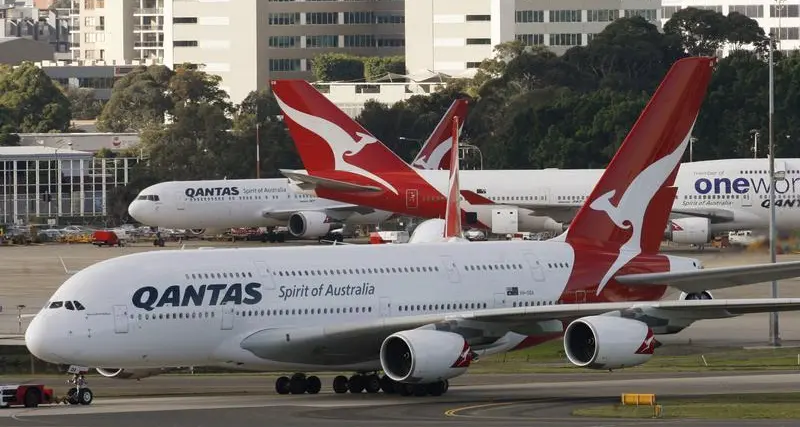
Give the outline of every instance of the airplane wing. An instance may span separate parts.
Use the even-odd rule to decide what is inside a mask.
[[[349,364],[373,360],[377,357],[382,342],[390,334],[404,330],[432,326],[436,329],[460,333],[466,336],[470,334],[470,321],[494,322],[501,323],[510,329],[526,330],[534,322],[561,320],[567,321],[586,316],[621,313],[653,308],[680,317],[698,320],[726,318],[746,314],[800,310],[800,298],[775,299],[691,300],[573,304],[470,310],[458,312],[389,317],[355,323],[335,323],[310,327],[265,329],[251,334],[240,343],[241,347],[261,357],[276,361],[329,365]]]
[[[515,202],[511,203],[521,208],[529,209],[533,211],[532,215],[545,216],[561,222],[568,222],[572,220],[581,206],[580,204],[553,204]],[[699,217],[708,219],[714,224],[728,223],[734,221],[734,213],[728,209],[710,208],[680,208],[671,210],[670,218]]]
[[[327,206],[325,208],[311,207],[307,209],[298,208],[290,209],[265,209],[261,211],[261,216],[265,218],[270,218],[278,220],[288,220],[291,215],[300,211],[308,210],[325,212],[330,217],[337,220],[344,221],[351,213],[358,213],[364,215],[372,213],[377,210],[370,207],[343,203],[339,205]]]
[[[342,181],[319,177],[309,175],[290,170],[281,169],[280,172],[285,176],[290,179],[300,182],[298,186],[304,189],[312,189],[318,187],[324,187],[333,190],[353,192],[380,192],[384,191],[380,187],[355,184]]]
[[[707,218],[714,224],[732,222],[734,219],[734,213],[730,210],[714,208],[703,208],[701,209],[693,208],[691,209],[673,209],[670,213],[683,216]]]
[[[616,276],[615,281],[630,286],[669,285],[687,293],[718,289],[797,277],[800,276],[800,261],[771,263],[741,266],[726,267],[680,272],[650,273],[623,275]]]

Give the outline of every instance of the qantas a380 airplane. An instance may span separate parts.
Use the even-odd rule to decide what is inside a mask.
[[[129,206],[128,211],[130,216],[140,223],[157,227],[188,229],[195,234],[203,234],[207,231],[240,227],[269,227],[286,226],[293,237],[304,239],[314,239],[326,236],[340,224],[378,224],[389,219],[395,213],[372,208],[319,198],[303,191],[304,185],[290,185],[289,179],[270,179],[216,180],[162,182],[145,188]],[[451,124],[454,116],[465,117],[468,107],[466,100],[458,99],[453,102],[411,164],[417,169],[449,169],[449,159],[446,155],[453,139]],[[342,236],[334,236],[338,241]]]
[[[336,393],[384,392],[437,396],[448,390],[448,380],[464,373],[476,358],[531,346],[563,336],[566,356],[575,366],[605,370],[640,365],[653,356],[656,334],[676,333],[698,320],[725,318],[749,313],[800,310],[800,299],[712,300],[709,290],[800,276],[800,262],[703,269],[696,259],[659,254],[658,248],[675,192],[673,182],[714,68],[715,58],[696,57],[679,60],[671,68],[567,232],[550,241],[494,241],[467,244],[460,235],[457,167],[453,167],[446,233],[426,242],[394,245],[309,246],[156,251],[126,255],[100,262],[75,273],[60,286],[26,329],[25,343],[34,356],[49,362],[96,368],[101,374],[116,378],[143,378],[177,366],[221,366],[243,369],[298,372],[276,380],[277,393],[319,393],[320,379],[302,372],[355,372],[351,377],[337,376],[332,383]],[[683,291],[678,300],[658,301],[670,285]]]
[[[425,218],[442,216],[447,184],[447,173],[443,171],[413,169],[305,81],[299,80],[279,80],[272,83],[273,91],[284,114],[284,120],[301,155],[306,171],[281,171],[293,181],[306,184],[305,192],[327,198]],[[676,181],[677,192],[672,208],[670,224],[663,233],[667,239],[675,242],[701,245],[710,241],[717,232],[735,230],[769,230],[769,187],[767,159],[725,159],[685,163],[680,166]],[[514,217],[519,231],[550,231],[559,233],[572,221],[603,173],[603,169],[585,170],[544,169],[540,170],[471,170],[462,172],[462,206],[467,224],[492,230],[496,218]],[[776,159],[776,173],[785,175],[785,179],[776,181],[776,224],[778,231],[790,231],[800,227],[800,159]]]

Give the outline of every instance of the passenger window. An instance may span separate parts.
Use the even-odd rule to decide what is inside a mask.
[[[65,303],[65,307],[69,310],[74,310],[74,307],[71,301],[66,301]]]

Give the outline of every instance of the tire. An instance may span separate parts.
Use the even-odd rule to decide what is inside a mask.
[[[279,394],[289,394],[290,390],[290,379],[285,376],[281,376],[283,377],[279,377],[276,381],[276,392]]]
[[[78,396],[78,402],[82,405],[89,405],[92,403],[93,399],[93,392],[88,388],[82,388],[79,393]]]
[[[367,393],[378,393],[381,388],[380,378],[376,375],[369,375],[364,378],[364,387]]]
[[[321,383],[320,379],[316,376],[309,376],[306,380],[306,392],[309,394],[318,394],[321,389]]]
[[[348,386],[348,378],[340,375],[334,378],[333,383],[333,389],[336,394],[342,394],[347,392],[349,387]]]
[[[39,390],[34,388],[29,388],[26,392],[24,398],[24,406],[27,408],[33,408],[38,407],[41,400],[41,398]]]
[[[67,402],[73,405],[77,405],[79,402],[77,398],[77,388],[72,388],[68,389],[67,396]]]

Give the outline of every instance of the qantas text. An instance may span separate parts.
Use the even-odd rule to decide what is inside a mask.
[[[700,178],[695,181],[694,188],[698,194],[729,194],[733,193],[740,194],[745,194],[751,191],[758,193],[769,193],[769,182],[766,177],[750,178],[736,177],[738,178]],[[784,194],[788,192],[797,193],[797,183],[800,178],[793,178],[775,181],[775,192],[779,194]]]
[[[248,283],[244,285],[240,283],[233,284],[217,284],[194,286],[195,285],[183,286],[175,285],[167,287],[161,295],[154,286],[145,286],[135,291],[132,297],[132,303],[135,307],[149,311],[159,307],[169,306],[173,307],[198,306],[206,305],[213,306],[227,304],[243,304],[252,305],[257,304],[262,300],[261,283]]]
[[[291,298],[301,298],[327,296],[349,296],[374,295],[375,290],[374,286],[366,283],[359,285],[350,285],[338,286],[321,284],[321,285],[313,287],[306,285],[284,286],[280,286],[279,291],[279,298],[284,301]]]
[[[214,187],[212,188],[199,187],[195,188],[187,188],[185,191],[185,195],[190,198],[199,197],[231,196],[239,195],[239,191],[238,187]]]

